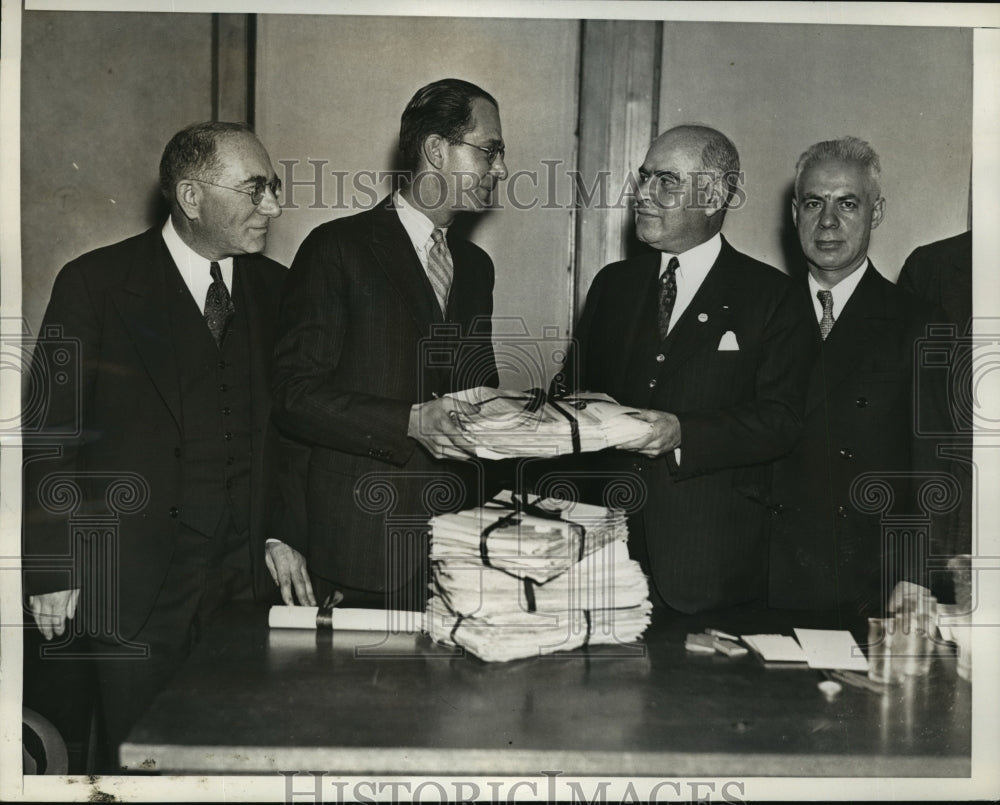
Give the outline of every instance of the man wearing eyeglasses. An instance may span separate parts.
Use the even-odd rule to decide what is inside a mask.
[[[231,123],[199,123],[178,132],[165,147],[160,166],[160,188],[171,209],[168,221],[142,234],[83,255],[66,266],[56,278],[35,357],[35,370],[52,378],[39,431],[52,456],[29,462],[26,468],[25,583],[32,613],[43,635],[57,644],[73,635],[88,635],[100,686],[112,768],[117,746],[187,653],[199,629],[225,601],[253,597],[255,582],[264,578],[264,539],[278,535],[264,521],[277,506],[274,465],[278,447],[276,432],[268,429],[274,328],[285,268],[262,255],[271,220],[280,216],[279,184],[265,148],[246,125]],[[65,557],[72,529],[83,515],[111,516],[118,524],[107,565],[95,569],[93,559],[73,573],[45,568],[46,557]],[[61,505],[56,483],[76,489],[81,501],[70,511]],[[77,345],[79,364],[61,366],[67,342]],[[71,551],[94,550],[101,536],[96,530]],[[274,545],[285,567],[294,567],[292,548]],[[60,383],[65,374],[78,373],[78,383]]]
[[[489,207],[496,184],[507,176],[497,100],[479,87],[457,79],[444,79],[418,89],[401,116],[400,150],[412,180],[373,209],[318,226],[301,245],[292,266],[282,305],[276,360],[275,413],[277,424],[313,446],[307,485],[308,545],[297,545],[307,556],[318,599],[336,589],[349,605],[421,610],[426,597],[427,521],[435,513],[475,504],[483,480],[477,464],[467,461],[474,449],[452,418],[464,406],[444,395],[466,387],[497,385],[498,379],[491,341],[493,263],[479,247],[454,235],[450,225],[461,212],[479,213]]]

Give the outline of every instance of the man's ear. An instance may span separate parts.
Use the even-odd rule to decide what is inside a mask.
[[[445,149],[448,143],[440,134],[430,134],[424,141],[422,147],[422,154],[427,163],[432,167],[438,170],[442,169],[445,158]]]
[[[885,210],[885,200],[883,197],[879,197],[873,206],[871,216],[871,229],[875,229],[883,221]]]
[[[199,217],[200,205],[202,194],[202,190],[198,185],[198,183],[190,180],[183,179],[175,185],[174,194],[174,198],[178,207],[188,220],[193,220]]]
[[[725,209],[726,191],[725,181],[720,177],[713,179],[708,188],[708,194],[704,209],[706,216],[710,217]]]

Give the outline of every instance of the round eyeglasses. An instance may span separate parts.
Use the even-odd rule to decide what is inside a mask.
[[[252,202],[255,206],[259,206],[262,202],[266,192],[269,188],[277,201],[281,192],[282,184],[279,178],[276,177],[269,182],[260,181],[255,184],[252,190],[246,190],[222,185],[206,180],[195,178],[189,179],[223,189],[227,189],[236,192],[249,196]]]
[[[483,146],[461,140],[460,139],[459,144],[463,144],[477,149],[485,153],[489,165],[493,165],[499,155],[502,160],[505,156],[505,145],[499,145]]]

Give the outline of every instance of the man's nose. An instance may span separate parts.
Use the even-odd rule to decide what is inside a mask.
[[[508,172],[503,156],[499,154],[491,165],[489,173],[494,176],[499,180],[503,180],[507,178]]]
[[[839,224],[839,220],[836,215],[834,206],[831,204],[825,204],[822,209],[819,221],[820,228],[836,228]]]
[[[280,217],[282,210],[276,194],[270,187],[265,187],[265,192],[263,198],[258,206],[258,210],[264,215],[274,218]]]

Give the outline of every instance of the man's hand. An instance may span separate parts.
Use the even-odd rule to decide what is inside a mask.
[[[66,625],[66,620],[74,618],[80,593],[79,587],[74,589],[29,596],[29,604],[36,624],[46,640],[51,640],[53,636],[60,636],[64,634]]]
[[[479,408],[474,404],[446,397],[442,397],[422,404],[416,404],[411,409],[407,435],[417,441],[436,458],[468,459],[475,456],[475,444],[468,439],[457,418],[458,414],[475,414]]]
[[[636,452],[654,458],[664,454],[674,449],[680,445],[681,441],[680,423],[677,417],[670,413],[652,410],[642,410],[637,412],[631,412],[627,414],[648,423],[651,427],[649,432],[640,438],[618,445],[618,449]]]
[[[269,540],[265,546],[265,563],[275,583],[280,589],[282,599],[285,605],[293,606],[296,598],[300,605],[317,606],[310,579],[307,572],[306,561],[302,554],[279,540]]]

